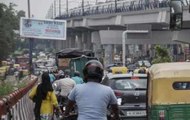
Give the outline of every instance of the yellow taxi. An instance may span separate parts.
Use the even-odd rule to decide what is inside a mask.
[[[14,67],[15,68],[19,68],[20,66],[20,64],[14,64],[13,68]]]
[[[6,66],[2,66],[1,68],[0,66],[0,77],[2,78],[6,76],[7,71],[7,67]]]
[[[112,67],[110,68],[113,75],[114,74],[126,74],[128,72],[128,68],[123,66],[119,66],[117,67]]]

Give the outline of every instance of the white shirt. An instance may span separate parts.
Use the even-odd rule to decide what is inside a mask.
[[[59,89],[60,87],[61,91],[60,95],[66,97],[67,97],[70,92],[74,87],[76,84],[74,80],[70,78],[64,78],[56,81],[55,82],[57,85]]]

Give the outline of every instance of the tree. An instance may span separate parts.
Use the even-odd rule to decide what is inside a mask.
[[[0,3],[0,60],[7,58],[8,55],[15,50],[15,45],[20,38],[18,37],[18,33],[14,32],[19,30],[19,20],[21,16],[24,16],[24,11],[19,11],[18,14],[14,8],[17,5],[10,3],[10,5],[8,6],[4,5],[6,4]]]
[[[156,55],[154,59],[152,60],[152,64],[161,63],[167,62],[171,62],[171,59],[168,53],[167,49],[160,46],[155,46]]]

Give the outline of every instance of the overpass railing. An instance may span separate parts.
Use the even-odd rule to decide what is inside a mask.
[[[28,93],[30,89],[34,86],[37,80],[37,78],[33,76],[32,78],[31,76],[31,81],[26,87],[19,89],[8,95],[0,99],[0,120],[33,120],[34,118],[33,111],[33,107],[34,105],[30,99],[29,101]]]
[[[135,3],[135,1],[128,2],[124,2],[119,4],[117,4],[117,8],[114,3],[110,4],[107,3],[107,4],[92,6],[88,6],[83,8],[83,10],[80,6],[80,8],[76,8],[72,10],[71,10],[67,13],[69,14],[65,13],[55,19],[65,19],[74,17],[85,16],[101,14],[109,14],[123,12],[139,11],[143,10],[147,10],[161,8],[169,7],[169,2],[168,0],[165,0],[161,1],[156,1],[141,3],[143,2]]]

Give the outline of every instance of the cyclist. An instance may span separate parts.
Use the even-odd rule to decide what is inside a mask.
[[[113,117],[115,120],[119,120],[119,117],[118,108],[116,96],[115,96],[113,91],[111,88],[100,84],[101,81],[103,76],[103,67],[101,63],[99,61],[95,60],[91,60],[87,62],[83,70],[84,78],[84,82],[88,82],[86,84],[82,84],[75,86],[73,90],[71,92],[68,97],[69,100],[67,104],[66,109],[64,116],[65,117],[69,116],[69,113],[75,103],[77,103],[76,104],[78,108],[78,120],[107,120],[107,109],[109,105],[110,105],[112,109]]]
[[[74,73],[74,77],[71,78],[77,83],[75,84],[81,84],[85,82],[83,80],[80,76],[80,72],[79,71],[75,71]]]

